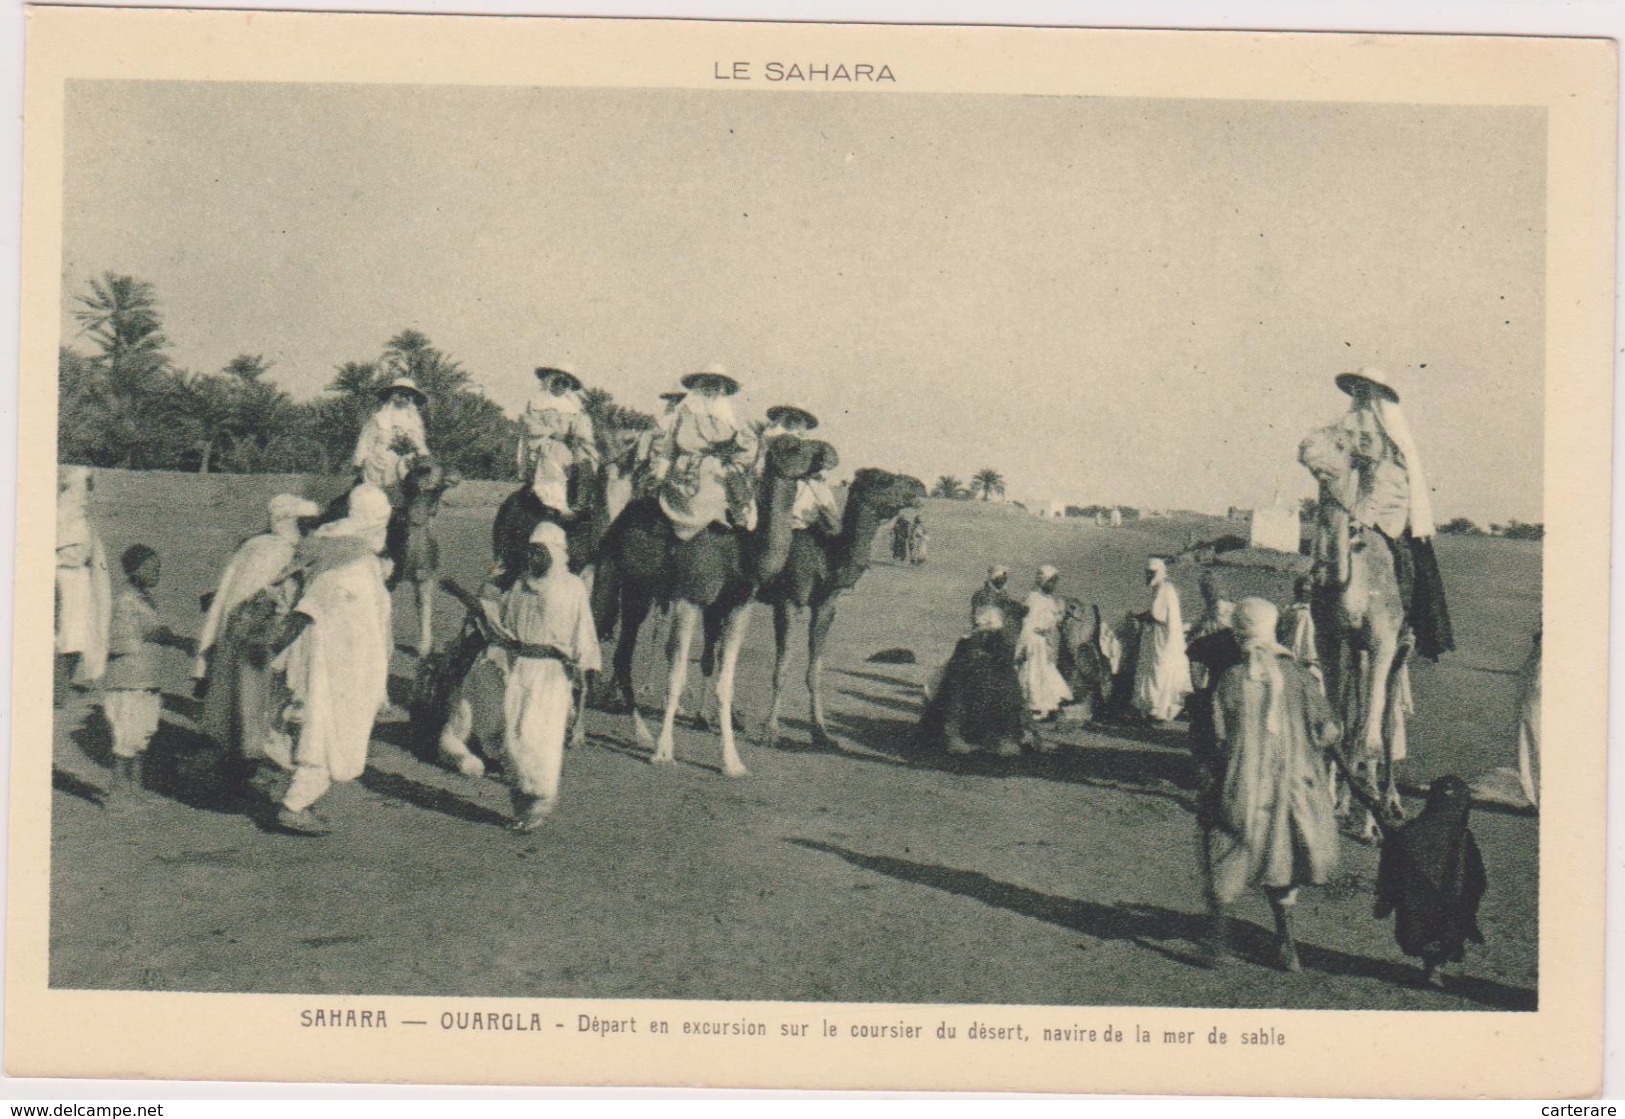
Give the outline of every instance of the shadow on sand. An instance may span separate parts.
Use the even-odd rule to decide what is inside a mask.
[[[985,874],[880,855],[869,855],[827,843],[791,838],[784,842],[838,858],[864,870],[971,899],[1096,939],[1130,942],[1193,967],[1200,967],[1198,952],[1206,930],[1206,916],[1149,905],[1109,905],[1043,893],[991,878]],[[1403,986],[1417,986],[1417,969],[1399,962],[1365,958],[1330,948],[1299,942],[1300,957],[1306,970]],[[1448,994],[1495,1010],[1536,1010],[1536,992],[1480,978],[1460,977],[1453,979]],[[1252,923],[1237,921],[1234,945],[1238,957],[1267,967],[1274,951],[1274,934]],[[1186,951],[1175,951],[1158,942],[1181,942]]]
[[[509,822],[509,817],[476,803],[464,799],[446,790],[419,782],[400,774],[369,767],[359,779],[359,783],[368,790],[390,799],[406,803],[470,823],[505,827]]]
[[[812,744],[810,723],[799,719],[782,719],[783,735],[772,749],[790,753],[829,753],[871,763],[992,777],[1032,777],[1167,799],[1191,809],[1197,778],[1181,732],[1160,731],[1155,728],[1133,728],[1137,733],[1120,737],[1115,726],[1107,735],[1098,729],[1070,728],[1072,736],[1083,741],[1059,741],[1049,753],[1026,752],[1009,758],[980,753],[955,756],[924,749],[918,740],[919,705],[885,697],[873,697],[843,690],[843,695],[855,696],[887,713],[868,714],[844,709],[829,712],[830,733],[850,749],[826,750]],[[1056,740],[1057,727],[1044,727],[1045,739]]]

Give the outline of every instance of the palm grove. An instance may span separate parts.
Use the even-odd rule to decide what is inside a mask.
[[[378,356],[338,363],[324,392],[312,400],[296,401],[268,377],[272,366],[259,355],[240,353],[218,371],[200,372],[179,367],[172,359],[154,286],[126,275],[108,273],[89,282],[88,291],[76,298],[75,317],[88,346],[60,348],[59,460],[105,467],[240,473],[347,473],[358,432],[377,404],[377,389],[399,376],[412,377],[430,400],[425,417],[429,442],[452,469],[472,478],[497,479],[511,477],[518,424],[482,393],[459,361],[439,349],[420,331],[405,329],[387,340]],[[583,399],[599,431],[648,428],[652,417],[620,406],[604,390],[590,390]]]

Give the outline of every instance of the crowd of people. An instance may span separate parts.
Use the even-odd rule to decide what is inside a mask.
[[[1298,970],[1291,916],[1299,888],[1327,883],[1340,857],[1327,759],[1343,732],[1336,697],[1328,698],[1316,632],[1318,607],[1339,576],[1319,563],[1284,609],[1258,596],[1229,602],[1212,572],[1200,578],[1201,614],[1187,627],[1167,555],[1145,561],[1146,606],[1114,630],[1060,592],[1062,572],[1045,563],[1024,598],[1010,593],[1008,567],[995,565],[970,600],[970,627],[929,691],[921,729],[947,752],[1053,750],[1039,729],[1081,703],[1093,717],[1131,716],[1159,726],[1185,719],[1196,772],[1214,960],[1228,956],[1231,909],[1250,888],[1263,890],[1276,917],[1280,966]],[[162,648],[191,649],[203,730],[233,756],[255,788],[276,774],[275,823],[287,833],[319,837],[332,827],[316,807],[331,786],[363,774],[377,717],[386,707],[393,644],[388,526],[411,464],[431,454],[422,417],[425,395],[406,378],[387,384],[355,447],[355,479],[340,516],[321,521],[314,502],[286,493],[269,501],[267,528],[236,548],[207,602],[195,643],[162,623],[156,602],[162,558],[139,542],[119,557],[126,586],[114,597],[106,553],[87,512],[94,479],[86,467],[65,467],[58,487],[56,692],[99,685],[114,747],[114,799],[125,804],[143,787],[142,761],[159,724]],[[607,462],[572,368],[542,366],[522,417],[515,462],[520,480],[549,513],[530,536],[521,571],[494,571],[479,597],[479,625],[505,676],[503,755],[518,831],[539,828],[557,806],[566,738],[582,717],[583,677],[601,666],[587,586],[571,569],[565,528],[576,516],[579,479],[615,465],[627,499],[655,498],[679,541],[711,528],[753,530],[765,446],[776,438],[805,438],[820,422],[804,405],[777,404],[761,423],[741,423],[730,404],[741,385],[717,365],[690,374],[663,396],[660,416],[619,465]],[[1353,404],[1345,421],[1361,468],[1351,519],[1390,540],[1408,608],[1421,607],[1416,644],[1431,656],[1451,646],[1421,465],[1393,388],[1370,370],[1338,377]],[[1378,883],[1377,912],[1396,915],[1402,945],[1434,974],[1479,933],[1473,919],[1486,879],[1467,825],[1467,786],[1453,778],[1435,782],[1424,815],[1402,828],[1391,824]],[[841,514],[825,474],[837,463],[832,448],[797,486],[791,518],[797,531],[837,533]],[[1536,640],[1519,728],[1519,776],[1532,805],[1538,768],[1539,644]],[[924,563],[928,536],[917,512],[895,521],[892,546],[899,562]]]
[[[58,486],[56,696],[61,707],[70,688],[100,685],[115,758],[113,801],[126,804],[141,793],[145,752],[160,723],[160,649],[179,646],[193,652],[194,695],[202,702],[201,728],[232,757],[241,780],[252,788],[276,787],[274,823],[288,833],[325,836],[332,828],[316,806],[332,785],[360,777],[378,716],[389,706],[389,663],[394,651],[389,579],[395,561],[387,553],[390,524],[412,465],[430,458],[420,388],[403,376],[381,388],[379,407],[361,428],[352,462],[355,475],[339,516],[322,520],[318,506],[298,494],[279,494],[268,505],[268,526],[236,548],[207,601],[195,642],[159,623],[155,597],[162,561],[150,547],[137,543],[121,557],[127,588],[114,600],[105,551],[88,515],[93,475],[86,467],[65,467]],[[605,457],[582,399],[583,383],[567,365],[537,368],[536,390],[523,410],[516,456],[518,475],[547,513],[528,541],[520,571],[493,570],[480,595],[481,629],[506,678],[503,751],[515,804],[513,827],[524,832],[540,826],[558,801],[565,735],[579,719],[586,675],[600,670],[600,649],[584,581],[570,567],[565,527],[577,518],[581,480],[605,468]],[[637,495],[657,500],[679,541],[711,528],[752,530],[756,519],[755,490],[772,440],[803,437],[819,426],[818,416],[801,404],[777,404],[760,423],[741,423],[729,402],[741,385],[720,366],[707,366],[664,394],[657,423],[632,443],[621,504]],[[832,448],[821,442],[813,471],[798,480],[790,518],[795,530],[831,534],[840,530],[840,509],[826,476],[838,463]]]
[[[1079,603],[1056,595],[1061,573],[1046,563],[1024,601],[1009,595],[1009,568],[995,564],[971,599],[971,626],[929,689],[921,730],[926,746],[946,753],[1048,751],[1038,729],[1077,703],[1086,718],[1132,717],[1162,727],[1184,719],[1197,787],[1206,892],[1212,923],[1209,951],[1215,964],[1230,957],[1232,909],[1250,888],[1263,891],[1275,915],[1278,965],[1292,972],[1300,968],[1291,917],[1300,888],[1327,883],[1338,868],[1340,843],[1333,783],[1350,708],[1348,693],[1329,698],[1316,619],[1335,625],[1343,575],[1317,546],[1313,573],[1294,580],[1292,601],[1283,608],[1261,597],[1226,600],[1215,572],[1203,571],[1198,584],[1203,610],[1188,626],[1166,556],[1149,556],[1144,571],[1150,601],[1117,629],[1065,626],[1082,615]],[[1349,509],[1350,533],[1373,527],[1391,548],[1408,621],[1407,639],[1433,658],[1453,647],[1438,567],[1432,553],[1433,524],[1419,457],[1395,391],[1379,371],[1369,369],[1336,378],[1352,405],[1338,426],[1348,434],[1357,471]],[[1488,881],[1467,821],[1472,792],[1463,780],[1448,775],[1433,782],[1423,815],[1408,824],[1383,816],[1384,847],[1373,910],[1379,917],[1394,916],[1401,950],[1420,959],[1427,982],[1437,982],[1442,965],[1462,959],[1464,942],[1481,938],[1475,915]],[[1539,719],[1539,634],[1523,677],[1515,777],[1530,808],[1536,803]],[[1398,708],[1409,710],[1408,678],[1402,664]],[[1399,733],[1394,757],[1403,757],[1403,734]]]

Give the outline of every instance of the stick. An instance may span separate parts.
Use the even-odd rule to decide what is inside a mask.
[[[1378,799],[1365,790],[1356,775],[1351,764],[1339,748],[1335,746],[1329,746],[1325,749],[1344,776],[1350,792],[1358,802],[1370,812],[1385,840],[1391,835],[1393,828],[1387,819],[1387,812]]]

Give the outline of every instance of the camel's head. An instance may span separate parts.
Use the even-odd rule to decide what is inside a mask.
[[[1345,430],[1334,426],[1315,430],[1300,443],[1298,461],[1322,484],[1331,484],[1343,481],[1348,477],[1352,469],[1352,439]]]
[[[822,441],[802,438],[794,435],[779,435],[768,443],[766,455],[766,474],[770,477],[793,479],[805,478],[819,469],[824,454],[821,449],[829,446]]]
[[[447,470],[439,460],[431,456],[418,456],[413,462],[402,482],[403,495],[409,498],[420,495],[436,496],[457,485],[460,479],[455,473]]]
[[[863,468],[856,472],[849,492],[848,503],[864,506],[874,510],[883,518],[889,518],[908,508],[918,506],[928,494],[927,487],[919,480],[908,475],[896,474],[875,468]]]

